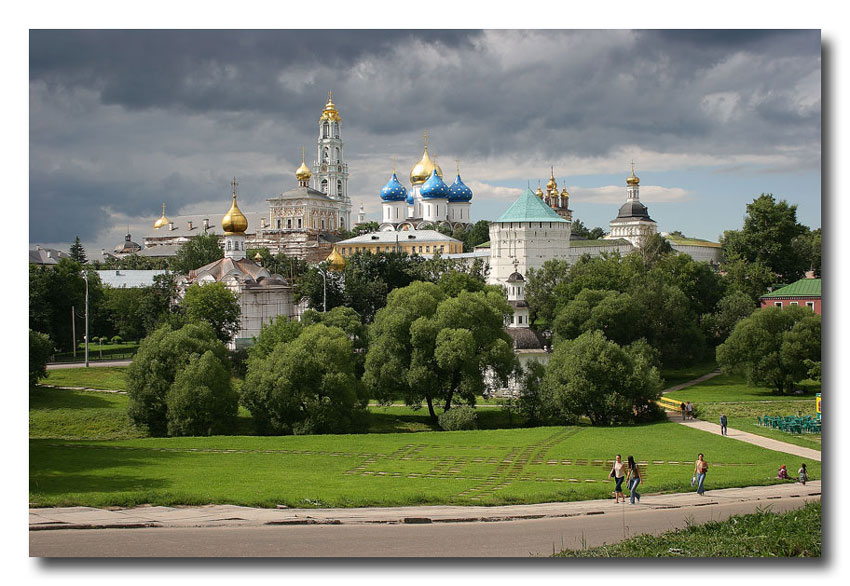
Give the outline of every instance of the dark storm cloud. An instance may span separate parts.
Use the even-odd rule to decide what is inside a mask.
[[[818,31],[402,31],[384,30],[174,31],[34,31],[30,35],[30,118],[31,210],[52,210],[57,220],[35,213],[30,224],[33,241],[69,241],[76,232],[93,239],[107,223],[105,212],[156,215],[164,199],[175,212],[194,202],[213,201],[235,174],[259,210],[263,197],[290,187],[291,168],[306,144],[308,160],[315,145],[316,121],[329,89],[343,116],[346,155],[352,168],[351,191],[354,196],[372,197],[383,179],[371,175],[388,171],[392,154],[398,154],[401,173],[421,154],[422,129],[429,129],[432,150],[448,173],[456,156],[520,179],[537,167],[567,159],[606,159],[626,148],[671,155],[686,153],[695,160],[757,158],[779,151],[802,153],[788,167],[819,165],[820,123],[820,35]],[[102,217],[79,212],[84,202]]]

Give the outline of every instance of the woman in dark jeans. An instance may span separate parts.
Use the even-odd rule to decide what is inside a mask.
[[[639,469],[632,455],[627,457],[628,471],[627,481],[630,492],[630,504],[635,504],[635,498],[640,502],[640,495],[637,491],[637,487],[641,481],[641,477]]]
[[[622,489],[622,484],[624,480],[624,470],[625,466],[621,460],[621,455],[618,454],[608,477],[614,478],[615,482],[615,501],[620,503],[620,498],[625,503],[625,498]]]

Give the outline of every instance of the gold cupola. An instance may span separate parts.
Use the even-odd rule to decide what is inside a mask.
[[[165,203],[162,203],[162,215],[154,224],[152,228],[157,229],[168,226],[171,221],[166,217],[165,212]]]
[[[249,225],[247,219],[238,207],[236,202],[237,196],[237,184],[235,176],[232,182],[233,191],[232,196],[232,206],[222,220],[222,227],[226,234],[243,234]]]
[[[295,173],[300,186],[306,186],[310,179],[312,175],[310,169],[306,166],[304,156],[304,147],[302,147],[302,160],[301,164],[298,168]]]
[[[539,181],[538,183],[538,187],[536,193],[537,196],[542,199],[544,196],[544,194],[541,187]]]
[[[554,175],[553,167],[550,167],[551,171],[550,178],[546,185],[547,191],[557,191],[557,184]]]
[[[634,170],[634,164],[632,161],[632,165],[631,174],[626,180],[627,185],[639,185],[639,178],[635,175]]]
[[[428,152],[428,138],[426,129],[424,136],[424,140],[425,144],[423,156],[420,160],[412,169],[409,176],[411,184],[415,185],[424,183],[431,175],[435,169],[438,175],[442,180],[443,176],[442,169],[431,158]]]
[[[335,105],[332,100],[332,93],[330,90],[328,93],[328,101],[325,106],[319,121],[325,121],[338,122],[342,120],[337,109]]]
[[[338,252],[336,246],[332,250],[331,254],[327,257],[326,261],[329,262],[329,269],[336,271],[340,271],[344,269],[346,263],[344,257]]]

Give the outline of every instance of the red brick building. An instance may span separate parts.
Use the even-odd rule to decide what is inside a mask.
[[[775,306],[784,308],[792,306],[797,306],[810,307],[816,314],[821,315],[821,279],[806,278],[781,288],[764,296],[760,297],[761,307],[768,307]]]

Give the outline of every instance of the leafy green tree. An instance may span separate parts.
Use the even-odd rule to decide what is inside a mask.
[[[53,352],[53,344],[48,335],[29,329],[29,383],[31,387],[36,385],[40,379],[48,377],[46,366]]]
[[[536,426],[545,423],[549,418],[542,388],[542,383],[545,376],[546,367],[539,362],[532,360],[519,372],[521,389],[517,402],[517,409],[526,419],[526,426]]]
[[[223,282],[205,284],[193,284],[186,291],[182,303],[186,316],[191,321],[204,321],[211,325],[221,341],[228,342],[238,333],[240,326],[241,309],[238,298]]]
[[[448,296],[453,297],[458,295],[462,290],[473,292],[485,290],[486,283],[481,276],[452,270],[444,273],[439,277],[437,284]]]
[[[172,269],[177,272],[183,274],[187,274],[191,271],[223,258],[224,254],[219,242],[218,236],[212,233],[207,233],[196,236],[180,246],[175,257],[172,262]]]
[[[120,258],[109,258],[101,263],[94,263],[98,269],[109,270],[115,269],[128,270],[164,270],[169,269],[169,259],[165,258],[158,258],[142,256],[134,253]]]
[[[248,349],[249,357],[261,359],[267,357],[278,343],[286,343],[290,342],[299,336],[303,327],[304,323],[299,321],[291,320],[286,315],[278,315],[272,322],[262,324],[260,334],[255,338],[254,343]]]
[[[775,282],[775,275],[768,267],[759,262],[750,262],[743,260],[732,260],[723,265],[728,291],[738,290],[747,295],[754,303],[758,303],[759,297],[767,293],[770,285]]]
[[[417,282],[391,292],[386,307],[379,311],[370,331],[370,347],[366,358],[365,383],[375,397],[385,403],[401,395],[409,406],[419,407],[425,400],[432,422],[437,422],[434,402],[442,400],[444,410],[449,410],[454,403],[474,404],[475,398],[485,390],[484,373],[490,367],[503,382],[516,367],[516,359],[510,347],[510,340],[503,328],[505,317],[511,310],[501,291],[461,291],[457,297],[447,297],[441,289],[432,283]]]
[[[586,332],[574,340],[564,341],[556,345],[546,371],[543,383],[544,393],[557,420],[564,423],[570,423],[583,416],[588,418],[593,425],[610,425],[614,423],[631,422],[657,412],[654,402],[660,396],[661,378],[644,343],[624,348],[606,339],[600,331]]]
[[[526,275],[525,297],[529,307],[531,321],[544,320],[550,325],[554,319],[559,302],[559,298],[556,292],[559,286],[568,282],[570,266],[566,260],[551,259],[544,262],[539,269],[529,268]]]
[[[721,241],[726,259],[731,262],[740,260],[764,265],[782,281],[789,283],[801,278],[810,263],[793,244],[795,238],[808,232],[808,228],[798,223],[796,214],[797,206],[788,204],[785,200],[775,201],[773,194],[762,194],[746,207],[747,211],[741,231],[725,231]]]
[[[595,240],[604,236],[605,232],[602,227],[595,227],[591,229],[587,228],[580,219],[576,218],[572,221],[571,233],[588,240]]]
[[[265,434],[288,434],[345,433],[359,430],[363,427],[368,400],[354,372],[353,347],[347,335],[341,329],[320,324],[314,324],[304,328],[299,336],[290,342],[277,344],[269,355],[262,359],[250,360],[240,401],[251,413],[259,432]]]
[[[167,431],[170,436],[203,436],[223,434],[231,430],[235,421],[238,408],[238,397],[231,387],[231,374],[227,364],[208,349],[203,355],[191,354],[185,367],[177,371],[174,381],[166,395]]]
[[[479,220],[468,230],[463,235],[461,239],[463,242],[465,252],[470,252],[476,247],[490,240],[489,231],[490,222],[486,220]]]
[[[649,278],[656,277],[663,278],[666,282],[677,287],[688,297],[692,310],[698,315],[714,312],[718,303],[725,293],[726,283],[721,275],[707,263],[694,261],[688,254],[667,254],[659,258],[649,273]]]
[[[767,385],[779,394],[790,391],[795,383],[806,378],[811,367],[806,361],[821,361],[821,317],[807,308],[795,307],[784,308],[767,307],[755,310],[750,316],[738,322],[728,339],[716,349],[717,361],[725,372],[744,372],[750,385]]]
[[[559,311],[554,321],[552,329],[556,342],[562,339],[574,339],[586,331],[600,330],[608,339],[620,344],[628,344],[642,336],[644,332],[640,329],[641,315],[641,308],[636,305],[631,295],[614,291],[605,291],[585,289]]]
[[[85,250],[80,240],[79,236],[76,236],[74,242],[70,248],[70,258],[76,262],[81,265],[86,264],[87,260]]]
[[[272,256],[268,248],[263,247],[259,249],[249,249],[245,252],[247,257],[253,260],[258,252],[261,258],[259,262],[265,268],[272,274],[278,274],[290,281],[294,282],[309,269],[309,264],[304,260],[289,256],[282,252]]]
[[[792,240],[792,245],[804,262],[808,270],[814,271],[816,277],[821,277],[821,258],[822,240],[821,227],[800,235]]]
[[[438,425],[445,431],[457,431],[478,429],[476,408],[467,405],[463,405],[441,413],[438,418]]]
[[[193,354],[199,356],[209,351],[229,370],[226,346],[217,338],[212,326],[207,323],[188,324],[176,331],[167,325],[163,325],[142,341],[138,351],[128,369],[126,376],[127,392],[129,397],[128,414],[133,424],[147,429],[150,434],[157,436],[165,435],[168,429],[167,408],[167,393],[176,380],[177,374],[185,368]]]
[[[711,315],[711,319],[710,324],[707,329],[717,342],[722,342],[729,336],[738,322],[752,314],[757,306],[748,295],[739,290],[735,289],[721,299],[718,304],[716,313]]]
[[[672,246],[664,237],[657,233],[648,231],[639,237],[637,249],[629,254],[634,255],[638,257],[646,268],[650,268],[665,257],[674,253]]]

